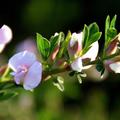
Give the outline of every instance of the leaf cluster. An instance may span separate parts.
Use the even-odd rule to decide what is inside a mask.
[[[99,40],[102,34],[103,33],[99,31],[99,25],[98,27],[97,23],[93,22],[95,23],[90,24],[89,26],[85,25],[84,24],[83,35],[83,41],[82,39],[83,43],[83,50],[82,54],[85,54],[91,47],[92,43],[93,43]]]

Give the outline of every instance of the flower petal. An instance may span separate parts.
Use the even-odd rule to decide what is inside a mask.
[[[12,58],[11,57],[8,64],[10,68],[14,70],[15,71],[17,71],[17,68],[22,65],[27,65],[25,66],[29,67],[36,61],[36,57],[35,56],[32,52],[25,51],[15,54]]]
[[[87,52],[87,53],[82,56],[82,59],[89,58],[92,60],[90,61],[94,61],[96,58],[98,54],[99,49],[99,45],[97,40],[96,42],[94,42],[91,46],[91,47]]]
[[[112,70],[116,73],[120,73],[120,62],[116,62],[114,63],[113,63],[109,65]]]
[[[5,47],[5,44],[0,44],[0,54],[2,52]]]
[[[0,30],[0,44],[5,44],[9,42],[10,42],[10,41],[12,38],[12,31],[7,25],[3,25]]]
[[[78,40],[80,46],[82,46],[82,38],[83,32],[79,32],[81,33],[76,34],[78,33],[73,33],[71,37],[70,43],[70,47],[73,47]]]
[[[28,90],[32,90],[34,88],[38,86],[41,81],[42,77],[42,66],[40,62],[36,61],[29,69],[27,75],[26,75],[23,83],[24,89]]]
[[[81,72],[83,67],[82,64],[82,59],[80,57],[78,58],[74,61],[73,62],[71,65],[71,68],[75,71]]]

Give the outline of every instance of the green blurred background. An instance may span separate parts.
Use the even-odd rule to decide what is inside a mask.
[[[53,86],[51,81],[48,81],[42,84],[32,93],[24,90],[20,90],[20,95],[10,100],[6,101],[0,103],[0,120],[119,120],[120,118],[120,75],[111,74],[105,79],[101,81],[97,75],[93,73],[92,77],[98,77],[98,81],[88,77],[87,79],[83,80],[83,84],[79,85],[75,77],[74,80],[68,76],[65,82],[65,91],[61,92]],[[64,31],[66,34],[69,29],[73,32],[80,32],[83,28],[83,24],[89,24],[95,21],[100,26],[100,30],[104,32],[104,25],[105,19],[108,14],[112,17],[116,14],[118,15],[117,22],[117,28],[120,32],[120,0],[88,0],[90,1],[82,0],[18,0],[14,1],[10,0],[2,0],[0,8],[0,27],[4,24],[8,25],[12,28],[13,32],[13,39],[11,43],[6,47],[3,53],[0,57],[3,63],[15,52],[16,46],[20,43],[25,39],[32,36],[35,38],[36,32],[40,33],[44,36],[48,38],[56,32]],[[104,36],[100,41],[100,48],[104,40]],[[3,54],[5,60],[3,61]]]

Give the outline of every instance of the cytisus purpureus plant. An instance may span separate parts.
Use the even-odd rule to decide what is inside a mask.
[[[107,16],[105,23],[105,31],[101,32],[98,25],[95,22],[88,25],[85,24],[81,32],[77,33],[76,32],[72,33],[69,30],[66,36],[63,32],[57,33],[56,33],[48,39],[44,37],[40,34],[36,32],[36,38],[37,48],[39,53],[37,57],[35,53],[29,51],[29,50],[22,51],[14,55],[9,59],[7,64],[0,67],[0,100],[4,100],[14,96],[17,94],[15,89],[24,86],[22,87],[26,90],[34,91],[32,90],[37,87],[42,81],[43,83],[47,80],[51,80],[53,81],[53,85],[57,87],[59,90],[63,91],[64,89],[64,77],[63,75],[58,73],[63,73],[67,74],[72,77],[74,76],[78,79],[79,83],[82,83],[82,78],[87,76],[86,71],[86,70],[91,68],[91,66],[95,65],[98,72],[100,72],[102,78],[103,75],[104,77],[104,73],[105,69],[109,69],[114,72],[116,73],[120,73],[120,61],[119,57],[120,51],[120,35],[116,28],[115,27],[116,19],[116,15],[111,19],[110,20],[110,16]],[[0,52],[2,52],[7,43],[11,41],[12,37],[12,31],[7,25],[3,25],[0,30]],[[102,35],[104,32],[105,38],[103,47],[100,51],[99,49],[99,45],[100,47],[99,41]]]

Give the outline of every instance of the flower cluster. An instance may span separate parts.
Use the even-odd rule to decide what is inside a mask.
[[[112,71],[116,73],[120,73],[120,61],[119,57],[120,49],[119,51],[120,41],[120,34],[118,34],[116,28],[115,29],[116,18],[116,14],[111,21],[109,16],[107,16],[105,23],[105,40],[104,45],[102,50],[99,49],[99,44],[98,40],[100,40],[102,33],[101,31],[100,33],[99,27],[96,22],[89,25],[84,25],[83,31],[82,29],[80,33],[75,33],[77,32],[71,33],[70,30],[66,36],[63,32],[57,33],[54,34],[56,35],[51,36],[49,40],[38,33],[37,32],[36,39],[38,52],[32,52],[37,50],[36,49],[35,47],[30,47],[29,48],[28,43],[26,49],[24,45],[24,50],[14,55],[9,59],[7,67],[1,67],[0,69],[0,73],[1,77],[0,82],[7,82],[14,81],[15,85],[20,86],[18,85],[23,85],[24,89],[28,90],[32,90],[38,86],[41,82],[49,79],[53,80],[53,85],[57,86],[62,92],[64,89],[64,79],[62,75],[57,73],[61,73],[66,72],[71,76],[76,76],[81,84],[81,79],[82,77],[86,77],[86,75],[85,71],[90,68],[91,68],[92,64],[96,66],[96,70],[101,73],[101,76],[105,75],[104,74],[105,69]],[[12,32],[10,28],[6,25],[3,25],[0,30],[0,52],[2,52],[7,43],[11,42],[12,36]],[[31,44],[30,42],[30,46],[32,46]]]

